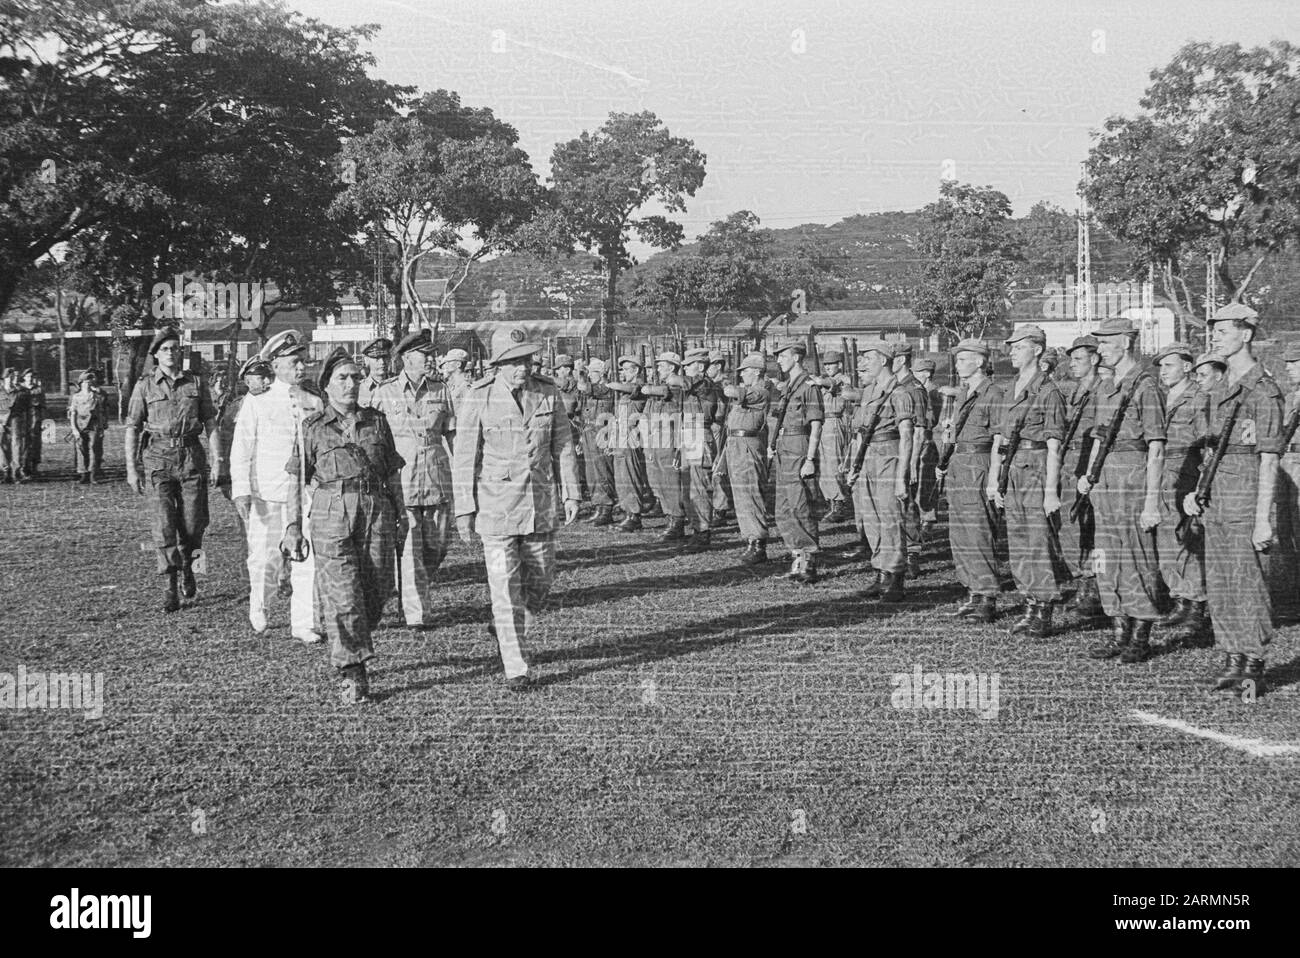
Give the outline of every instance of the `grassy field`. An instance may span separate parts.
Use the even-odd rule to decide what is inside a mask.
[[[1300,756],[1266,758],[1134,718],[1136,709],[1225,734],[1277,743],[1299,742],[1300,627],[1285,626],[1270,659],[1276,690],[1250,706],[1211,696],[1199,682],[1216,659],[1210,651],[1177,651],[1137,666],[1093,662],[1082,655],[1100,634],[1068,629],[1045,643],[1015,640],[996,628],[958,625],[941,614],[959,596],[946,550],[933,550],[904,607],[886,610],[862,603],[863,563],[829,566],[823,583],[807,588],[778,578],[786,563],[742,570],[734,525],[722,533],[712,554],[687,557],[645,535],[575,528],[561,534],[561,568],[533,655],[542,686],[525,696],[506,691],[494,642],[485,632],[488,604],[480,549],[458,543],[445,564],[439,627],[419,633],[386,622],[376,636],[372,706],[341,706],[325,652],[288,639],[285,602],[275,602],[270,634],[257,638],[247,626],[241,543],[232,506],[216,497],[199,597],[174,616],[160,613],[143,503],[123,485],[73,486],[68,446],[47,454],[53,479],[0,490],[0,552],[5,586],[0,671],[104,673],[104,714],[98,720],[64,710],[0,711],[0,865],[596,864],[601,865],[1294,865],[1300,863]],[[920,671],[997,674],[997,716],[966,709],[895,709],[893,675]],[[121,480],[120,430],[110,436],[112,477]],[[823,539],[831,547],[848,541],[842,524]]]

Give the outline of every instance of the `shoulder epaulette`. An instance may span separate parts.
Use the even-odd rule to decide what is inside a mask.
[[[324,410],[319,410],[310,413],[303,418],[303,422],[304,426],[310,425],[324,418]]]
[[[532,378],[536,381],[546,385],[555,385],[555,381],[550,377],[539,374],[535,374]]]

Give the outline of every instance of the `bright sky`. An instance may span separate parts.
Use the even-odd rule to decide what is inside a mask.
[[[1072,210],[1080,163],[1105,117],[1135,112],[1149,75],[1189,39],[1259,45],[1273,39],[1300,41],[1300,4],[1292,0],[1179,0],[1108,2],[1045,0],[982,0],[968,3],[901,0],[758,0],[754,2],[541,0],[285,0],[304,14],[338,25],[375,22],[382,28],[373,43],[378,75],[395,83],[456,90],[467,105],[486,105],[517,128],[537,171],[545,178],[553,145],[599,126],[610,112],[654,111],[675,135],[688,137],[708,156],[706,182],[680,219],[690,240],[733,210],[752,209],[769,228],[835,221],[855,213],[918,208],[934,199],[948,160],[958,179],[1003,190],[1019,216],[1042,198]]]

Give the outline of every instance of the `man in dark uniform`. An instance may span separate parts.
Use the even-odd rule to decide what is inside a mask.
[[[682,496],[693,532],[683,551],[698,552],[707,550],[710,544],[713,515],[712,471],[718,454],[714,429],[721,397],[712,380],[705,375],[709,354],[707,350],[696,348],[688,351],[683,358],[683,376],[680,383],[682,415],[680,437],[680,463]]]
[[[817,557],[819,546],[818,524],[813,509],[813,492],[816,487],[816,465],[824,416],[821,392],[809,379],[803,367],[806,347],[801,340],[780,345],[775,354],[781,370],[787,377],[784,391],[773,415],[770,452],[775,473],[775,512],[777,528],[792,555],[792,564],[787,576],[803,583],[813,584],[818,580]]]
[[[369,687],[366,663],[374,654],[371,633],[380,621],[392,578],[396,542],[404,536],[406,519],[401,472],[402,465],[384,414],[358,405],[361,371],[343,349],[337,349],[324,363],[319,382],[329,402],[323,410],[312,413],[303,420],[301,449],[296,447],[284,470],[292,477],[304,475],[312,487],[310,539],[315,559],[315,587],[330,648],[331,663],[341,677],[341,696],[345,705],[367,702]],[[285,537],[286,551],[302,554],[302,493],[293,482]]]
[[[89,369],[82,373],[79,379],[79,389],[70,399],[68,405],[68,420],[73,434],[74,458],[77,464],[78,480],[81,484],[98,483],[102,478],[103,435],[108,425],[107,402],[103,394],[96,386],[97,374]]]
[[[1098,389],[1093,443],[1088,474],[1104,451],[1105,458],[1093,497],[1096,521],[1097,582],[1104,610],[1112,624],[1109,640],[1089,653],[1102,659],[1119,654],[1126,664],[1148,659],[1151,627],[1159,615],[1157,605],[1158,568],[1155,531],[1161,520],[1161,493],[1165,440],[1165,410],[1162,395],[1148,368],[1135,355],[1136,330],[1128,319],[1108,319],[1096,331],[1102,365],[1113,370],[1113,379]],[[1078,480],[1079,494],[1088,495],[1093,491],[1087,474]],[[1123,407],[1118,432],[1107,450],[1106,439]]]
[[[773,397],[763,376],[765,361],[761,353],[752,352],[740,364],[741,385],[724,385],[730,404],[727,421],[727,441],[721,455],[730,484],[739,531],[746,541],[746,548],[741,557],[742,565],[754,565],[767,561],[766,542],[769,533],[764,492],[768,479],[766,419]]]
[[[990,350],[981,340],[967,339],[955,346],[953,362],[962,386],[955,405],[955,419],[943,423],[945,448],[950,442],[953,448],[942,476],[949,505],[949,535],[957,578],[968,591],[968,597],[951,615],[989,624],[996,619],[996,598],[1000,588],[995,552],[998,518],[992,502],[986,495],[994,433],[999,428],[1004,402],[1003,389],[988,376]]]
[[[913,373],[928,397],[928,408],[930,427],[928,438],[920,444],[920,452],[916,457],[918,474],[915,480],[920,523],[921,540],[925,541],[931,533],[938,517],[938,478],[936,470],[938,458],[937,429],[943,401],[937,385],[933,380],[936,364],[933,359],[924,358],[914,361]]]
[[[155,357],[156,368],[137,383],[131,398],[125,435],[126,482],[138,494],[147,495],[159,574],[166,577],[163,607],[169,613],[180,608],[176,581],[181,577],[184,597],[193,599],[197,590],[192,568],[196,552],[200,551],[208,519],[209,459],[213,476],[221,473],[221,455],[215,408],[207,387],[199,378],[184,370],[180,335],[176,327],[164,327],[154,335],[148,351]],[[146,437],[140,461],[145,477],[136,469],[142,431]],[[198,438],[204,430],[209,436],[207,456]]]
[[[39,468],[42,458],[42,434],[46,411],[46,398],[43,386],[33,369],[24,370],[21,382],[29,397],[28,416],[26,425],[27,431],[27,448],[26,471],[28,477],[36,477],[39,473]]]
[[[1059,597],[1056,572],[1060,552],[1052,516],[1059,512],[1059,446],[1065,430],[1065,403],[1057,387],[1040,365],[1047,337],[1041,328],[1031,324],[1020,328],[1006,341],[1018,376],[1006,397],[1004,415],[994,437],[986,494],[1005,512],[1011,569],[1017,586],[1026,598],[1024,615],[1010,629],[1011,634],[1023,633],[1033,639],[1050,636],[1053,607]],[[999,490],[999,475],[1004,457],[1010,459],[1005,497]]]
[[[1284,436],[1287,443],[1281,454],[1277,479],[1278,490],[1277,497],[1277,537],[1284,566],[1283,572],[1286,594],[1300,597],[1300,430],[1288,437]],[[1287,382],[1284,413],[1284,421],[1289,427],[1300,415],[1297,411],[1300,406],[1300,346],[1293,344],[1284,353]]]
[[[1193,374],[1201,390],[1208,395],[1225,378],[1227,370],[1227,362],[1225,358],[1212,352],[1199,355],[1193,364]]]
[[[375,390],[391,380],[389,372],[393,345],[390,339],[380,337],[367,344],[362,351],[368,372],[360,387],[358,405],[371,407]]]
[[[921,560],[926,530],[922,518],[920,480],[923,453],[932,443],[933,426],[931,396],[912,372],[913,347],[910,343],[902,342],[894,345],[892,370],[897,382],[897,388],[911,392],[913,397],[913,434],[908,462],[903,464],[908,478],[907,496],[903,511],[903,530],[906,547],[906,576],[913,579],[921,576]]]
[[[713,384],[719,398],[714,432],[718,453],[712,478],[714,523],[715,528],[726,523],[734,514],[734,499],[727,470],[729,466],[724,451],[728,435],[726,424],[730,411],[730,400],[725,387],[730,385],[727,378],[728,354],[718,349],[710,350],[706,374]]]
[[[895,347],[882,340],[869,341],[858,355],[863,386],[853,422],[854,439],[849,452],[849,482],[855,497],[854,507],[871,554],[875,577],[864,593],[864,597],[889,603],[903,600],[906,569],[905,507],[908,500],[908,483],[918,399],[917,391],[901,383],[891,368]]]
[[[6,371],[3,385],[0,389],[0,467],[3,471],[3,482],[8,483],[24,483],[28,481],[26,472],[28,427],[30,396],[18,381],[16,369],[11,368]]]
[[[825,419],[820,447],[818,470],[819,487],[822,497],[831,503],[831,507],[822,520],[833,523],[842,521],[850,515],[847,499],[850,493],[845,484],[846,469],[844,463],[850,442],[849,421],[844,418],[845,401],[843,391],[850,386],[850,381],[842,372],[843,357],[839,351],[828,351],[822,358],[822,376],[810,376],[811,381],[821,389]]]
[[[668,524],[658,541],[673,541],[685,538],[685,499],[679,467],[681,452],[678,440],[682,419],[682,396],[680,390],[675,393],[668,384],[670,377],[680,376],[681,358],[676,353],[666,351],[659,354],[656,361],[659,382],[641,386],[641,395],[647,397],[642,420],[642,434],[649,485],[668,519]]]
[[[609,382],[608,386],[616,395],[614,421],[611,426],[614,439],[612,446],[619,504],[625,513],[625,518],[617,527],[619,531],[632,532],[641,530],[645,502],[652,497],[647,476],[641,420],[646,401],[641,392],[644,383],[642,365],[636,357],[629,355],[619,358],[619,382]]]
[[[1160,572],[1175,607],[1160,620],[1161,631],[1169,630],[1168,644],[1184,643],[1194,645],[1208,638],[1205,610],[1206,601],[1203,544],[1200,536],[1179,535],[1179,527],[1185,527],[1182,501],[1196,486],[1202,461],[1201,439],[1208,431],[1209,395],[1201,390],[1191,375],[1195,351],[1186,344],[1174,343],[1159,351],[1153,360],[1165,390],[1166,445],[1161,483],[1161,522],[1157,529],[1156,548]]]
[[[1071,580],[1073,591],[1069,606],[1085,620],[1091,620],[1102,612],[1093,560],[1095,533],[1095,515],[1091,499],[1084,499],[1075,510],[1078,497],[1077,480],[1086,472],[1093,444],[1093,430],[1096,424],[1096,399],[1099,383],[1099,340],[1091,334],[1075,338],[1067,352],[1070,373],[1074,384],[1063,392],[1066,404],[1067,439],[1063,440],[1060,488],[1061,509],[1058,515],[1058,532],[1063,564]],[[1069,517],[1077,514],[1077,521]]]
[[[593,526],[601,527],[613,525],[613,508],[618,499],[614,468],[614,456],[612,443],[615,433],[615,394],[606,382],[607,363],[599,358],[592,358],[587,365],[586,375],[577,377],[577,387],[584,397],[583,404],[584,408],[582,440],[587,486],[596,510],[590,521]]]
[[[1273,640],[1272,608],[1260,558],[1274,544],[1271,516],[1282,437],[1283,396],[1279,387],[1252,355],[1251,345],[1258,331],[1258,313],[1243,304],[1230,304],[1216,311],[1212,320],[1213,352],[1227,360],[1227,376],[1211,392],[1207,455],[1216,446],[1234,411],[1236,415],[1204,509],[1190,492],[1184,499],[1184,512],[1202,516],[1208,605],[1218,646],[1224,650],[1223,669],[1214,681],[1215,690],[1238,692],[1245,702],[1265,693],[1265,648]]]
[[[580,482],[585,486],[586,462],[582,439],[585,434],[583,423],[586,395],[578,389],[578,379],[575,373],[575,361],[573,355],[562,353],[555,355],[551,377],[560,395],[562,405],[571,427],[575,441],[575,453],[577,457]],[[591,494],[584,488],[584,499]]]

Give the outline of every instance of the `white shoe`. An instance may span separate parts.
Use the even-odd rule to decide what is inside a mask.
[[[294,635],[293,637],[308,645],[313,645],[323,641],[323,636],[313,631],[302,635]]]
[[[249,616],[250,623],[254,631],[259,634],[265,633],[268,627],[266,615],[263,611],[250,611]]]

